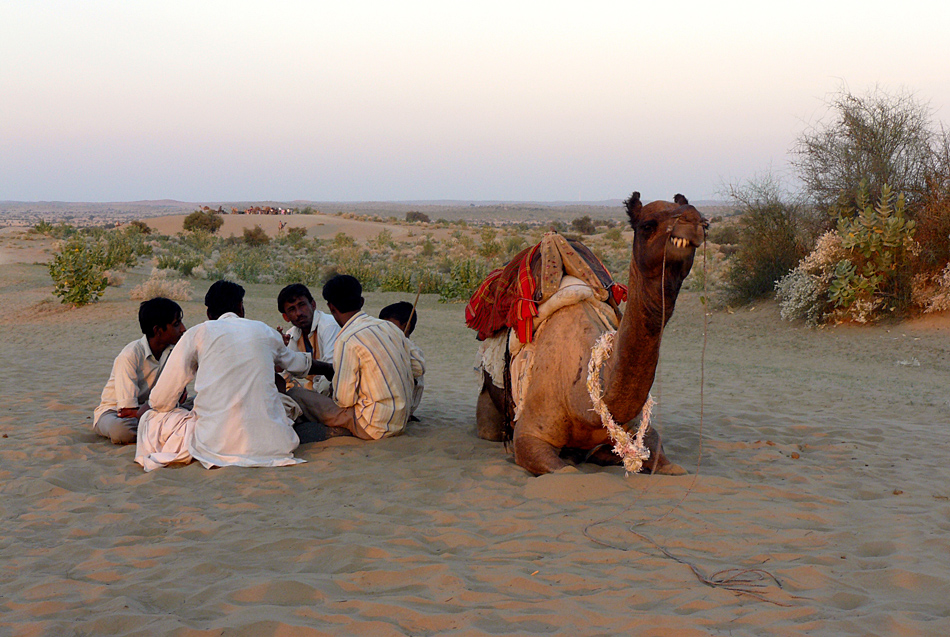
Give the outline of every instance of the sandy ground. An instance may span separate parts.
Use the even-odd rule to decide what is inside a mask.
[[[476,341],[463,324],[463,308],[423,297],[416,339],[428,357],[427,390],[420,416],[403,437],[372,443],[335,440],[298,449],[308,463],[288,468],[205,470],[196,464],[146,474],[132,462],[133,448],[115,446],[92,433],[90,417],[118,349],[138,335],[130,289],[142,276],[134,273],[93,306],[68,310],[51,301],[45,267],[26,262],[0,266],[0,578],[0,635],[376,635],[623,634],[650,635],[945,635],[950,633],[950,391],[950,321],[946,316],[899,326],[813,330],[780,322],[774,305],[711,315],[704,359],[703,317],[696,294],[684,294],[666,335],[655,394],[660,404],[655,418],[672,459],[690,469],[691,475],[676,477],[624,476],[620,469],[591,466],[534,479],[516,466],[501,446],[473,436],[477,376],[470,370]],[[684,561],[710,576],[724,569],[763,569],[782,585],[762,581],[754,596],[702,584]],[[276,286],[248,286],[248,315],[277,325]],[[367,307],[374,312],[403,295],[370,294]],[[186,324],[201,321],[201,303],[184,303]],[[633,525],[668,553],[631,532]]]

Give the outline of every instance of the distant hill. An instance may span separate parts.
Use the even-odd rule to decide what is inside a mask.
[[[427,214],[433,221],[441,218],[449,221],[490,222],[545,222],[557,220],[566,221],[586,215],[595,219],[618,218],[623,215],[622,201],[618,199],[583,202],[564,202],[470,201],[460,200],[377,202],[318,202],[305,200],[279,201],[186,202],[165,199],[127,202],[38,202],[0,201],[0,225],[31,225],[43,220],[53,223],[63,222],[78,225],[107,225],[139,219],[184,214],[202,207],[242,210],[254,206],[271,206],[316,211],[326,214],[350,213],[390,218],[404,219],[407,212],[418,211]],[[727,203],[719,201],[694,201],[694,205],[708,214],[723,214],[732,209]]]

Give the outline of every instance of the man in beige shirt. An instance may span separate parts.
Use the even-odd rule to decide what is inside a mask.
[[[342,328],[334,348],[333,399],[328,398],[317,393],[291,389],[287,393],[296,400],[308,419],[319,422],[326,426],[328,435],[352,435],[365,440],[376,440],[401,433],[409,418],[415,385],[414,379],[424,374],[424,361],[413,356],[408,340],[399,328],[389,321],[374,318],[363,312],[362,288],[357,279],[348,275],[339,275],[330,279],[323,288],[323,296],[333,317]]]
[[[296,376],[289,373],[283,374],[288,387],[298,386],[330,396],[332,391],[331,384],[333,373],[332,363],[336,338],[340,331],[340,327],[331,315],[316,309],[316,304],[308,288],[300,283],[294,283],[283,288],[278,295],[277,304],[283,318],[293,326],[284,334],[282,329],[278,328],[291,348],[311,354],[313,362],[311,370],[305,375]]]
[[[144,336],[126,345],[115,359],[110,376],[102,392],[99,406],[94,410],[93,427],[95,432],[117,444],[130,444],[135,442],[139,420],[148,407],[150,391],[157,381],[172,348],[186,331],[181,307],[173,301],[161,296],[140,303],[138,318]]]

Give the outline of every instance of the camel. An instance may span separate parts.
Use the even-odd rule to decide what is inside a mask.
[[[558,309],[536,334],[532,381],[525,392],[518,420],[509,428],[513,412],[503,390],[495,386],[485,371],[476,411],[477,435],[486,440],[499,441],[512,439],[516,463],[534,475],[542,475],[568,466],[561,455],[575,455],[602,464],[619,464],[620,459],[612,453],[608,432],[595,412],[587,386],[588,366],[594,344],[607,329],[585,302]],[[634,234],[629,268],[628,301],[614,338],[613,350],[602,366],[603,400],[614,420],[628,428],[644,407],[654,381],[663,328],[672,315],[681,286],[692,266],[696,249],[703,243],[708,222],[682,195],[675,195],[674,202],[656,201],[644,206],[637,191],[624,202]],[[644,440],[651,454],[644,467],[656,473],[681,474],[686,471],[666,458],[658,433],[651,428]]]

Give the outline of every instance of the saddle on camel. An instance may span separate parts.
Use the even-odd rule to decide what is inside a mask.
[[[680,194],[671,201],[655,201],[643,206],[636,191],[625,203],[633,234],[627,286],[615,282],[598,258],[584,245],[550,232],[540,243],[520,253],[503,268],[493,271],[472,296],[466,310],[466,324],[477,332],[481,343],[475,364],[484,376],[476,411],[477,434],[487,440],[512,442],[516,463],[537,475],[566,467],[565,458],[587,460],[601,464],[622,464],[628,471],[683,472],[665,456],[658,434],[648,423],[652,404],[649,394],[655,375],[663,329],[672,314],[683,280],[689,274],[697,248],[704,242],[708,221]],[[622,314],[618,304],[626,299],[626,308]]]

